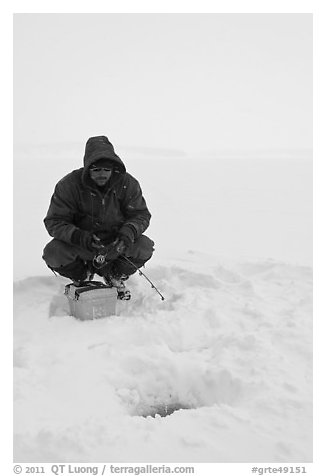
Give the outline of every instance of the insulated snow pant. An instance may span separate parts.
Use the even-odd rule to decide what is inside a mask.
[[[101,276],[111,276],[118,277],[124,274],[129,276],[134,273],[150,259],[154,250],[154,242],[145,235],[141,235],[129,249],[125,255],[135,266],[135,267],[121,256],[102,267],[94,267],[93,263],[93,258],[94,254],[77,246],[67,243],[57,239],[52,239],[45,247],[42,256],[49,268],[61,275],[69,278],[73,280],[85,280],[87,276],[87,271],[93,272]]]

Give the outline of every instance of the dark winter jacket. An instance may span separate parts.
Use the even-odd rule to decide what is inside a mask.
[[[112,145],[104,135],[87,140],[84,161],[84,167],[73,171],[61,179],[56,186],[51,201],[49,209],[44,221],[47,230],[52,237],[70,243],[73,234],[76,229],[88,230],[93,232],[106,241],[114,239],[118,232],[126,234],[133,242],[148,228],[151,216],[143,197],[141,188],[137,180],[128,173],[122,161],[115,153]],[[111,159],[115,166],[107,187],[101,191],[91,179],[89,173],[89,166],[101,158]]]

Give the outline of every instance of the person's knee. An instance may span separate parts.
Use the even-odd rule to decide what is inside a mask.
[[[44,248],[42,257],[44,261],[45,261],[47,265],[53,265],[54,258],[56,245],[53,243],[58,240],[51,240]]]
[[[61,266],[64,266],[76,260],[77,256],[76,251],[73,246],[66,243],[60,240],[52,239],[45,247],[43,251],[43,255],[42,257],[46,263],[50,268],[57,268]]]
[[[145,235],[141,235],[130,250],[130,252],[126,255],[137,260],[142,261],[147,261],[152,257],[154,250],[154,244],[153,240],[152,240]]]

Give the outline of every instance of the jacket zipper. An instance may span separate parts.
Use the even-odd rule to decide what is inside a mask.
[[[104,222],[105,210],[105,197],[102,197],[102,222]]]
[[[95,195],[92,191],[91,194],[91,195],[95,196],[97,194],[98,196],[99,194],[101,198],[102,210],[102,221],[104,220],[105,210],[105,198],[109,193],[112,189],[112,185],[106,192],[104,196],[101,195],[97,190]],[[114,195],[116,193],[114,189],[113,191]],[[93,211],[92,214],[93,216]]]

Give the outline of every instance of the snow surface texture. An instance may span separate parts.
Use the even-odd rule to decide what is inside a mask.
[[[32,277],[18,281],[14,284],[15,328],[14,362],[15,368],[15,461],[34,462],[105,462],[308,462],[312,460],[311,305],[311,267],[283,263],[272,259],[237,263],[225,262],[204,253],[188,252],[179,258],[149,266],[147,272],[167,299],[163,302],[142,277],[135,275],[129,280],[133,295],[132,301],[118,303],[117,315],[93,321],[81,322],[68,315],[68,303],[62,293],[67,280],[48,276]]]

